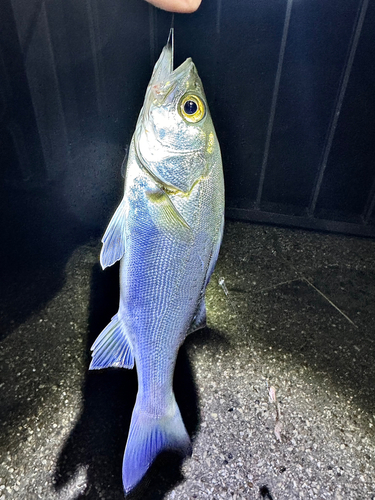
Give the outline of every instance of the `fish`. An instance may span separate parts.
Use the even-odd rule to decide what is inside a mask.
[[[173,70],[173,29],[155,65],[127,154],[124,184],[124,195],[103,236],[100,260],[103,269],[120,260],[120,295],[118,312],[92,345],[91,370],[119,367],[137,370],[138,388],[123,459],[122,474],[124,492],[128,493],[140,482],[155,459],[163,451],[171,450],[180,453],[184,457],[191,454],[192,446],[173,392],[173,376],[178,352],[187,335],[206,326],[205,291],[217,261],[224,229],[224,181],[220,148],[201,81],[191,57]]]

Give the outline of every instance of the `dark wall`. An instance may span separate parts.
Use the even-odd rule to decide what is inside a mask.
[[[301,220],[327,218],[350,221],[371,227],[374,202],[375,63],[375,0],[205,0],[196,14],[175,16],[175,47],[176,65],[191,55],[204,83],[223,153],[229,215],[257,220],[265,213],[272,222],[272,214],[284,214]],[[25,204],[27,197],[46,198],[61,215],[58,224],[65,220],[92,234],[102,232],[121,194],[120,167],[124,149],[131,137],[153,64],[166,40],[173,15],[155,9],[141,0],[3,0],[0,4],[0,153],[3,214],[12,209],[4,204],[7,195]],[[23,225],[16,210],[10,216],[16,225]],[[40,225],[51,223],[41,215]]]

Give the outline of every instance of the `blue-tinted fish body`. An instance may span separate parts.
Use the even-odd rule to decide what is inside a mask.
[[[112,366],[131,368],[136,364],[138,379],[138,391],[123,461],[123,482],[125,491],[129,491],[139,482],[159,452],[169,449],[188,454],[191,444],[175,400],[172,386],[174,369],[178,351],[188,333],[205,326],[206,314],[204,300],[205,289],[217,259],[223,231],[224,191],[220,150],[206,101],[202,85],[193,62],[189,59],[173,72],[172,49],[168,43],[155,66],[130,147],[125,177],[124,197],[112,219],[103,238],[101,261],[103,268],[120,259],[120,300],[119,311],[93,345],[93,358],[90,368],[97,369]]]

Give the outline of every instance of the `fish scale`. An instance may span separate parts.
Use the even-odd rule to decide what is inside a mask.
[[[111,220],[102,240],[101,264],[104,269],[120,259],[120,296],[119,311],[93,344],[91,369],[114,367],[132,368],[135,363],[138,379],[138,391],[123,460],[123,485],[126,493],[139,483],[158,454],[166,450],[173,450],[187,456],[191,450],[191,443],[173,393],[173,374],[179,348],[188,334],[205,326],[206,316],[204,293],[217,259],[222,237],[224,216],[224,188],[220,149],[212,122],[203,88],[194,64],[190,58],[173,71],[173,50],[169,42],[164,48],[155,66],[129,149],[125,173],[124,197]]]

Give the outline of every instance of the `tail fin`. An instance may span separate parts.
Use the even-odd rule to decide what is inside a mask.
[[[125,326],[118,314],[116,314],[111,321],[98,337],[91,348],[92,352],[92,359],[89,370],[113,367],[133,368],[134,364],[134,358],[129,340],[126,331]]]
[[[159,453],[169,450],[178,452],[183,456],[191,455],[191,442],[181,417],[180,411],[173,395],[173,402],[166,414],[160,417],[154,417],[146,413],[143,413],[136,403],[133,413],[126,447],[123,462],[123,467],[122,472],[124,489],[126,493],[133,489],[141,480]]]

